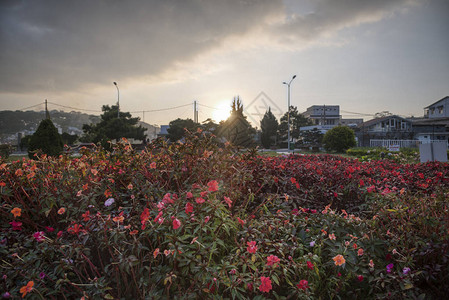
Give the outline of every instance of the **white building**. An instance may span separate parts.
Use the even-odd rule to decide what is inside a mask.
[[[424,108],[425,110],[425,117],[432,119],[435,118],[445,118],[449,117],[449,96],[447,96],[430,105]]]

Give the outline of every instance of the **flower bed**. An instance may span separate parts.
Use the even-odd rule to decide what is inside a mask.
[[[442,298],[449,289],[448,247],[449,225],[448,198],[449,164],[435,163],[406,165],[387,161],[366,162],[326,155],[315,156],[259,157],[252,151],[241,153],[230,147],[218,148],[210,137],[198,132],[188,138],[185,144],[167,145],[159,141],[149,145],[145,151],[137,153],[125,142],[118,145],[113,153],[86,149],[81,157],[73,159],[65,156],[54,158],[43,157],[36,161],[26,160],[0,164],[1,220],[0,252],[1,256],[2,296],[40,297],[47,299],[100,298],[112,299],[183,298],[348,298]]]

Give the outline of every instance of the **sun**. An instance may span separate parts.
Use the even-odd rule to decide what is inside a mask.
[[[223,121],[227,119],[229,117],[231,109],[231,105],[230,101],[222,101],[212,107],[216,108],[212,111],[212,119],[216,122],[218,123],[223,120]]]

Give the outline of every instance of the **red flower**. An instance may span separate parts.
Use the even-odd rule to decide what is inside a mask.
[[[185,213],[188,214],[193,212],[193,205],[189,202],[187,202],[185,208]]]
[[[193,198],[193,194],[191,192],[187,192],[186,197],[187,199],[192,198]]]
[[[231,208],[232,204],[232,202],[230,198],[225,196],[224,195],[224,199],[227,204],[228,204],[229,208]]]
[[[358,281],[361,282],[363,281],[364,277],[362,275],[358,275],[357,278]]]
[[[260,281],[261,279],[261,285],[259,286],[259,290],[262,292],[269,292],[272,288],[271,281],[269,277],[267,277],[261,276]]]
[[[78,234],[83,231],[82,229],[82,225],[76,224],[74,224],[74,226],[68,228],[67,231],[72,234]]]
[[[239,223],[239,224],[243,226],[246,222],[238,217],[237,218],[237,219]]]
[[[12,230],[21,231],[22,229],[22,222],[19,222],[13,221],[8,224],[12,225]]]
[[[301,280],[297,286],[298,288],[304,290],[304,291],[309,288],[308,283],[308,281],[306,280]]]
[[[140,218],[142,226],[142,230],[146,229],[145,228],[145,225],[146,223],[149,219],[150,213],[148,208],[146,207],[145,207],[143,212],[141,214]]]
[[[213,192],[218,191],[218,182],[215,180],[208,182],[208,184],[207,184],[209,188],[208,191]]]
[[[86,222],[90,220],[90,213],[91,212],[87,211],[83,214],[82,213],[83,221],[84,221]]]
[[[279,262],[280,260],[277,256],[273,255],[271,255],[267,257],[267,266],[270,266],[275,264]]]
[[[181,226],[181,222],[176,218],[174,219],[173,220],[173,229],[177,229]]]
[[[315,269],[314,268],[314,266],[312,262],[308,261],[307,262],[307,267],[311,270]]]
[[[41,242],[44,241],[44,232],[40,231],[39,232],[35,232],[33,235],[33,236],[37,242]]]
[[[252,242],[247,242],[248,248],[247,246],[247,251],[250,253],[256,253],[257,249],[256,242],[254,241],[250,241]]]
[[[196,202],[199,204],[201,204],[205,202],[205,199],[204,199],[200,197],[198,198],[196,198]]]

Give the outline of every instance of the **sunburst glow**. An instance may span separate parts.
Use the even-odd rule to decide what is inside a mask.
[[[215,108],[212,113],[212,117],[214,121],[218,123],[219,122],[223,120],[225,120],[229,117],[231,109],[231,102],[229,101],[222,101],[213,107],[215,107]]]

